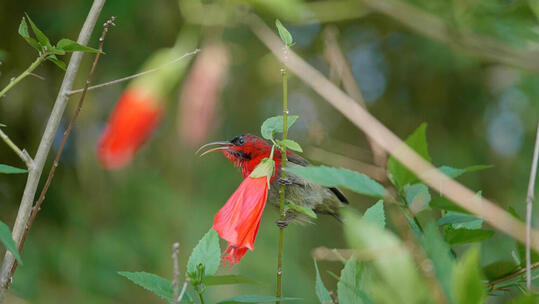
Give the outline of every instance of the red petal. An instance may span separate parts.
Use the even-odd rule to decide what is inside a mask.
[[[110,117],[107,125],[101,135],[98,146],[98,156],[101,163],[106,169],[115,169],[123,167],[129,163],[140,146],[144,143],[158,123],[162,110],[158,103],[152,98],[135,88],[129,88],[122,95]]]

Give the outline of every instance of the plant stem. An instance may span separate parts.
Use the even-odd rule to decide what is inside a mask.
[[[277,272],[277,276],[276,297],[280,298],[282,295],[282,264],[283,256],[284,234],[284,227],[280,227],[279,236],[278,266]],[[282,139],[285,140],[287,139],[287,131],[288,127],[287,122],[288,116],[287,91],[287,68],[283,67],[281,70],[283,86],[283,135]],[[280,198],[280,220],[284,221],[286,216],[285,207],[285,186],[281,185],[279,190]],[[287,158],[286,157],[286,146],[283,146],[281,152],[281,166],[280,170],[282,179],[286,179],[286,174],[283,168],[286,167]],[[275,303],[279,304],[280,300]]]
[[[44,53],[39,56],[26,70],[17,77],[11,80],[10,81],[8,85],[3,89],[0,92],[0,98],[4,96],[7,92],[19,82],[27,76],[42,63],[47,55],[47,53]]]
[[[202,292],[198,292],[199,297],[201,304],[204,304],[204,300],[202,294]]]
[[[538,125],[534,150],[532,163],[530,171],[530,176],[529,180],[527,197],[526,204],[527,208],[526,209],[526,252],[525,256],[526,262],[526,285],[528,290],[532,289],[531,288],[531,249],[530,245],[531,241],[531,233],[532,211],[532,207],[534,199],[534,195],[535,183],[537,172],[539,149],[539,125]]]

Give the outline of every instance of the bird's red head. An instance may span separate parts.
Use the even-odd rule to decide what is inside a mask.
[[[213,145],[218,146],[209,150],[208,150],[201,154],[201,156],[207,153],[215,151],[222,151],[225,156],[236,166],[240,168],[243,177],[247,177],[255,168],[259,164],[261,160],[270,156],[272,145],[263,139],[251,134],[245,134],[234,137],[231,141],[214,142],[209,143],[201,147],[199,151],[206,147]],[[274,157],[276,168],[280,168],[281,156],[279,152],[275,150]],[[275,172],[274,177],[276,176],[277,172]]]

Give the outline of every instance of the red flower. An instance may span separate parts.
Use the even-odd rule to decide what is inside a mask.
[[[162,113],[161,107],[154,97],[142,90],[135,87],[130,87],[124,92],[117,104],[109,119],[107,126],[101,135],[98,146],[98,156],[101,163],[106,169],[115,169],[120,168],[126,165],[131,161],[139,147],[144,143],[156,126]]]
[[[229,244],[223,256],[223,262],[230,262],[231,267],[239,262],[248,249],[254,251],[254,243],[258,230],[262,214],[266,203],[268,192],[268,180],[267,176],[256,177],[248,176],[241,184],[215,216],[213,227],[219,234],[221,238],[225,239]]]

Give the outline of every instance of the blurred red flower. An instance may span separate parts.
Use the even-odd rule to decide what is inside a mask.
[[[101,163],[106,169],[117,169],[126,165],[131,161],[139,147],[144,143],[158,123],[161,116],[162,110],[160,103],[152,96],[145,91],[134,87],[130,87],[123,93],[118,102],[109,119],[106,127],[100,137],[98,148],[98,156]]]
[[[213,229],[217,231],[221,237],[229,243],[223,257],[223,262],[229,262],[231,267],[239,262],[248,249],[254,251],[254,242],[258,231],[262,213],[266,204],[268,192],[268,179],[266,176],[256,177],[247,176],[241,184],[215,216]]]

